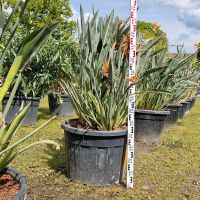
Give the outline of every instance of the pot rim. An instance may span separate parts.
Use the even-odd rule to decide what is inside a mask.
[[[187,101],[183,101],[185,102],[180,102],[180,104],[187,105],[190,103]]]
[[[165,108],[167,109],[169,107],[174,107],[177,108],[175,107],[179,108],[184,106],[181,104],[170,104]]]
[[[31,96],[27,97],[26,97],[22,95],[15,95],[13,99],[27,100],[40,100],[41,98],[40,96],[32,97],[34,96],[30,97]],[[11,96],[8,94],[3,98],[7,97]]]
[[[20,188],[16,195],[12,198],[12,200],[16,200],[20,199],[24,196],[26,196],[27,192],[27,183],[26,179],[24,175],[22,175],[22,173],[13,168],[9,167],[6,167],[4,173],[6,174],[10,174],[13,178],[15,180],[19,182]]]
[[[125,130],[118,130],[104,131],[88,129],[78,128],[76,128],[66,124],[67,123],[72,120],[66,120],[65,121],[61,123],[61,128],[65,129],[64,130],[64,131],[80,135],[90,136],[103,137],[114,137],[127,135],[128,131],[127,129]],[[71,119],[73,120],[75,119]]]
[[[59,93],[62,99],[63,98],[69,98],[69,96],[63,93]],[[48,95],[49,96],[53,95],[53,92],[48,92],[47,96]]]
[[[170,111],[163,111],[149,110],[139,109],[135,109],[135,113],[149,114],[152,115],[169,115],[170,113]]]

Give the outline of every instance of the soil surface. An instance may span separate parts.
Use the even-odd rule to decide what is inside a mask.
[[[20,186],[18,182],[14,180],[14,179],[11,175],[7,174],[2,174],[4,175],[0,175],[0,200],[10,200],[16,195],[20,188]]]
[[[99,129],[95,128],[97,129],[93,129],[87,126],[85,123],[81,122],[81,120],[77,119],[71,119],[73,120],[69,120],[69,122],[68,122],[70,126],[74,127],[75,128],[84,129],[96,131]],[[127,125],[123,125],[122,127],[118,127],[112,130],[127,130],[128,129]]]

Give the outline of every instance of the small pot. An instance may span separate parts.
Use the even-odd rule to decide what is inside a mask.
[[[166,110],[170,111],[170,113],[167,118],[166,122],[166,126],[170,126],[168,127],[176,125],[177,121],[178,121],[180,112],[182,108],[182,105],[180,104],[169,104],[171,105],[167,106]]]
[[[136,109],[135,114],[135,140],[143,143],[150,144],[158,142],[160,139],[161,134],[163,130],[167,118],[170,113],[169,111],[158,111],[146,110]]]
[[[34,124],[37,120],[37,115],[39,107],[40,99],[40,97],[31,97],[19,96],[15,95],[13,100],[9,111],[5,119],[6,123],[10,123],[11,121],[20,110],[23,103],[24,107],[30,103],[32,103],[31,104],[28,110],[22,123],[22,125],[30,125]],[[2,105],[2,110],[4,111],[6,106],[9,99],[9,95],[6,95],[3,100]]]
[[[27,195],[27,183],[25,178],[21,173],[16,170],[12,168],[9,167],[5,169],[4,173],[9,174],[13,177],[16,182],[19,182],[20,186],[20,190],[19,191],[12,199],[13,200],[25,200]]]
[[[61,97],[63,102],[61,103],[57,102],[57,101],[53,93],[49,93],[48,96],[49,109],[51,114],[51,115],[66,116],[71,116],[75,114],[75,110],[71,102],[69,97],[65,95],[61,94]]]
[[[64,130],[66,151],[67,167],[67,177],[72,180],[76,182],[88,184],[98,186],[103,186],[108,185],[115,184],[119,183],[122,175],[122,163],[126,147],[127,135],[127,130],[105,131],[101,131],[82,129],[72,127],[64,122],[60,125]]]

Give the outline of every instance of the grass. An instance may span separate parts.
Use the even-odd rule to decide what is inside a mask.
[[[90,200],[94,199],[103,200],[132,200],[136,199],[141,200],[146,200],[150,199],[155,200],[177,200],[192,199],[190,200],[200,199],[199,195],[200,187],[200,125],[200,100],[198,100],[195,106],[182,122],[179,122],[177,126],[169,129],[165,129],[160,142],[151,153],[139,154],[135,160],[135,185],[134,189],[127,189],[122,185],[116,185],[108,187],[95,187],[74,183],[65,177],[65,164],[63,144],[63,131],[60,127],[60,123],[67,118],[58,118],[37,134],[30,140],[47,139],[52,139],[60,143],[61,147],[60,153],[49,146],[38,146],[19,156],[17,160],[12,163],[13,167],[22,171],[27,178],[29,190],[27,200]],[[45,99],[41,102],[38,122],[33,126],[21,128],[16,137],[19,137],[26,134],[49,118],[47,101]]]

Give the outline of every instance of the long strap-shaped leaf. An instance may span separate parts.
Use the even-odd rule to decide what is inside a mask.
[[[16,132],[20,126],[27,112],[30,105],[29,103],[25,108],[21,109],[23,110],[19,112],[11,122],[5,129],[1,129],[0,134],[0,151],[1,151],[6,148],[8,147],[6,146],[8,146],[11,139]]]
[[[9,71],[5,81],[4,84],[0,90],[0,105],[2,101],[7,92],[10,87],[11,84],[17,73],[25,67],[25,66],[35,54],[47,39],[52,32],[54,31],[57,26],[57,24],[49,27],[45,26],[45,27],[33,32],[23,43],[16,58],[15,59]]]
[[[0,156],[7,152],[8,152],[13,149],[20,144],[26,141],[27,140],[39,131],[44,127],[49,124],[52,120],[56,118],[56,116],[53,116],[52,118],[47,121],[39,127],[37,128],[33,131],[27,135],[23,138],[19,140],[13,144],[9,146],[5,149],[1,151],[0,152]]]

